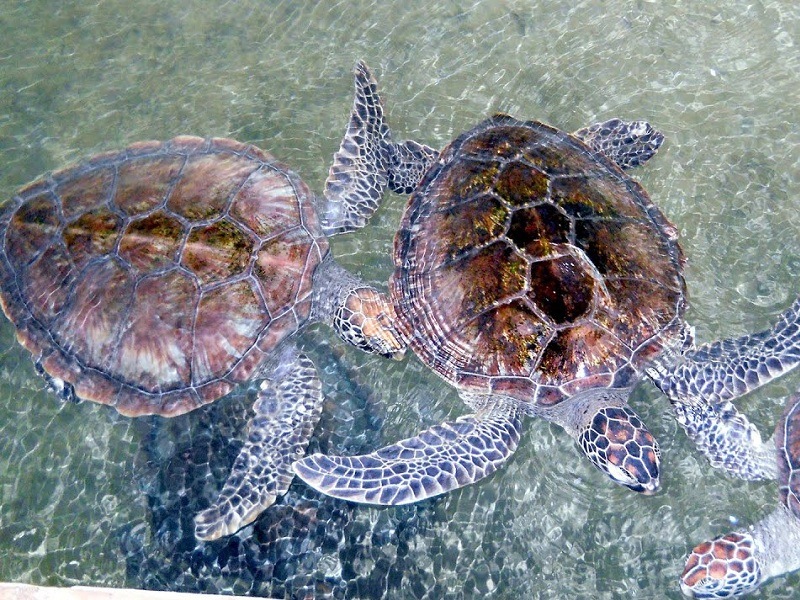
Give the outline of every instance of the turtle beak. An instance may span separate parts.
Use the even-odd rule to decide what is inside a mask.
[[[660,487],[660,482],[657,476],[656,478],[651,479],[645,483],[634,486],[628,486],[633,490],[647,496],[655,495],[659,491]]]

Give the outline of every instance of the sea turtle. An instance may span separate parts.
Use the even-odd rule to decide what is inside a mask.
[[[296,462],[293,469],[306,483],[327,494],[367,503],[400,504],[418,501],[477,481],[501,467],[518,447],[524,415],[538,416],[563,426],[591,461],[616,482],[638,492],[651,493],[659,487],[659,451],[656,441],[627,404],[632,389],[646,373],[667,393],[685,417],[682,421],[702,450],[735,471],[758,467],[740,457],[727,462],[713,435],[714,428],[727,426],[733,416],[746,428],[750,425],[727,401],[787,371],[798,363],[798,315],[795,307],[770,331],[693,350],[691,329],[685,322],[686,292],[677,230],[625,170],[651,158],[664,137],[645,122],[614,119],[569,134],[545,124],[496,114],[455,139],[441,153],[416,142],[393,143],[385,122],[362,138],[365,147],[382,149],[367,181],[382,181],[393,190],[412,193],[394,241],[394,266],[387,305],[397,313],[397,327],[418,357],[458,390],[473,414],[433,427],[419,435],[363,456],[339,457],[314,454]],[[711,414],[693,414],[695,393],[717,396]]]
[[[770,578],[800,569],[800,393],[795,393],[788,401],[781,420],[776,427],[772,455],[763,455],[766,469],[776,469],[780,487],[780,506],[772,513],[745,531],[733,532],[710,541],[704,542],[695,547],[688,558],[680,580],[681,588],[685,595],[695,598],[731,598],[752,592]]]
[[[289,464],[303,453],[321,410],[321,388],[311,360],[292,346],[291,338],[300,327],[315,321],[329,322],[348,343],[365,346],[361,332],[373,327],[362,311],[378,294],[334,262],[314,204],[332,199],[358,213],[351,201],[374,192],[367,185],[354,194],[341,164],[328,180],[326,198],[319,200],[296,174],[265,151],[233,140],[182,136],[163,142],[138,142],[121,151],[102,154],[46,176],[21,189],[0,215],[0,300],[21,344],[32,353],[36,367],[63,399],[84,399],[114,406],[122,415],[178,416],[224,396],[238,383],[262,377],[246,442],[216,503],[196,517],[198,539],[213,539],[232,533],[250,522],[287,489],[294,475]],[[373,352],[388,355],[404,350],[401,341],[384,326],[368,340]],[[356,73],[356,112],[366,112],[363,105],[376,105],[374,84],[364,72]],[[328,218],[330,231],[348,231],[355,227]]]

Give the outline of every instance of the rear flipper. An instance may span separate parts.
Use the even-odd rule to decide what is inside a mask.
[[[327,235],[348,232],[363,227],[378,207],[387,186],[397,193],[411,193],[431,162],[438,156],[438,152],[426,146],[413,142],[394,143],[388,126],[385,121],[382,101],[377,92],[377,83],[365,64],[359,60],[355,67],[355,98],[347,130],[329,172],[324,193],[326,205],[320,210],[323,229]]]
[[[293,466],[295,473],[310,486],[327,495],[356,502],[384,505],[408,504],[441,494],[475,482],[493,473],[506,462],[516,449],[519,441],[522,415],[515,403],[508,402],[496,405],[487,411],[435,426],[418,435],[366,455],[350,457],[330,457],[316,453],[298,461]]]
[[[647,373],[673,404],[678,420],[701,452],[708,457],[713,466],[721,468],[733,475],[747,479],[774,479],[777,475],[774,445],[769,442],[763,442],[759,433],[744,415],[738,411],[731,401],[789,372],[800,363],[800,298],[791,307],[782,313],[774,326],[767,330],[754,334],[707,344],[688,352],[674,365],[654,365]]]
[[[216,502],[195,517],[195,536],[202,540],[214,540],[233,533],[252,522],[280,496],[286,492],[294,476],[291,464],[304,453],[321,413],[322,401],[321,385],[312,362],[306,355],[293,355],[281,364],[274,379],[262,381],[254,407],[255,414],[249,425],[247,440],[236,459],[231,472]]]
[[[636,167],[641,165],[654,156],[664,140],[663,134],[656,130],[648,123],[644,121],[623,121],[617,118],[579,129],[572,134],[581,140],[594,150],[603,154],[624,170]]]

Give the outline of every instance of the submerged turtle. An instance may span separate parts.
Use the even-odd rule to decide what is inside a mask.
[[[779,481],[781,505],[775,511],[745,531],[734,532],[696,546],[688,558],[680,582],[681,588],[685,595],[695,598],[730,598],[749,593],[771,578],[800,569],[800,394],[796,393],[788,402],[782,418],[775,430],[773,451],[771,456],[764,455],[765,469],[776,469]]]
[[[315,320],[331,323],[344,340],[362,346],[368,343],[360,333],[373,327],[360,308],[373,302],[378,293],[335,263],[315,209],[315,196],[297,175],[262,149],[231,140],[178,137],[166,142],[138,142],[119,152],[103,154],[40,179],[21,190],[0,216],[0,300],[21,344],[32,353],[37,368],[63,399],[83,399],[110,405],[125,415],[178,416],[226,395],[236,384],[263,376],[246,442],[217,501],[197,517],[197,537],[210,540],[232,533],[252,521],[286,489],[293,478],[290,463],[302,455],[320,413],[322,391],[312,362],[292,346],[290,338],[298,329]],[[328,197],[358,213],[360,198],[376,192],[367,186],[353,191],[342,168],[328,178]],[[388,356],[403,349],[400,341],[385,326],[369,338],[370,350]],[[376,104],[374,83],[363,71],[356,74],[356,107]],[[353,230],[353,226],[329,218],[330,231]]]
[[[541,417],[562,426],[592,462],[616,482],[638,492],[651,493],[659,487],[659,452],[657,443],[627,403],[632,389],[646,373],[669,395],[689,433],[705,453],[732,470],[747,473],[759,467],[755,456],[730,455],[713,434],[734,420],[749,434],[749,423],[727,401],[771,380],[797,364],[798,314],[790,311],[776,328],[693,351],[691,330],[684,321],[686,298],[682,254],[675,229],[639,185],[623,171],[647,161],[664,140],[648,123],[614,119],[569,134],[544,124],[497,114],[456,138],[441,153],[413,141],[395,145],[385,124],[362,137],[364,146],[383,150],[368,181],[384,181],[393,190],[412,193],[394,242],[394,268],[384,314],[397,313],[397,326],[419,358],[458,390],[473,414],[433,427],[419,435],[366,455],[349,457],[308,456],[294,464],[295,472],[310,485],[331,496],[377,504],[400,504],[418,501],[477,481],[501,467],[518,447],[524,415]],[[718,399],[703,415],[693,412],[695,393]]]

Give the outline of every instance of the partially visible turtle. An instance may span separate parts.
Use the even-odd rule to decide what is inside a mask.
[[[508,460],[519,443],[524,415],[542,417],[563,427],[592,462],[616,482],[638,492],[651,493],[659,487],[659,451],[655,439],[627,404],[632,389],[646,373],[683,411],[683,422],[702,450],[729,468],[749,474],[758,467],[757,457],[726,455],[732,448],[717,446],[712,430],[728,426],[735,411],[728,401],[780,375],[798,363],[798,315],[794,306],[774,329],[693,351],[691,330],[684,321],[686,298],[682,255],[675,228],[625,170],[649,160],[664,138],[646,122],[613,119],[569,134],[544,124],[496,115],[456,138],[441,153],[415,142],[393,143],[385,123],[362,137],[364,147],[383,149],[366,180],[382,182],[395,191],[412,193],[394,242],[394,270],[384,314],[397,313],[397,326],[419,358],[458,390],[473,414],[433,427],[414,437],[363,456],[336,457],[314,454],[294,463],[295,473],[321,492],[350,500],[380,504],[400,504],[418,501],[474,482],[494,472]],[[693,421],[694,393],[719,402],[702,404],[712,410]],[[737,414],[737,425],[749,432],[747,419]]]
[[[138,142],[121,151],[103,154],[46,176],[22,189],[0,215],[0,300],[21,344],[32,353],[37,368],[63,399],[83,399],[110,405],[125,415],[177,416],[220,398],[241,382],[262,378],[246,442],[217,501],[197,517],[197,538],[214,539],[247,525],[287,489],[294,475],[289,464],[303,454],[320,412],[322,391],[312,362],[292,346],[291,337],[301,327],[316,320],[330,323],[344,340],[363,347],[367,342],[361,332],[373,327],[360,308],[374,302],[377,293],[334,262],[314,205],[331,199],[347,207],[372,190],[360,188],[356,196],[341,181],[347,174],[341,169],[328,181],[328,197],[318,201],[303,181],[286,166],[259,148],[227,139],[184,137],[164,142]],[[402,343],[384,326],[369,341],[371,350],[388,356],[402,350]],[[362,72],[357,73],[355,107],[376,105],[374,83]],[[329,219],[331,231],[348,231],[354,227]]]
[[[769,463],[764,468],[777,469],[780,491],[780,506],[772,513],[745,531],[734,532],[697,545],[688,557],[680,582],[683,593],[691,598],[732,598],[752,592],[768,579],[800,569],[800,393],[796,393],[789,400],[781,420],[775,429],[773,454],[763,459]]]

